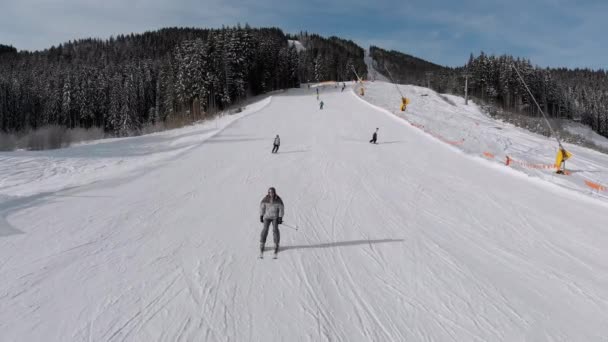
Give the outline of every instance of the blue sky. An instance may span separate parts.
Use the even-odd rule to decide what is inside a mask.
[[[507,1],[479,0],[444,1],[429,0],[395,1],[369,0],[329,1],[311,0],[298,2],[274,0],[243,1],[239,0],[94,0],[0,0],[0,43],[13,45],[19,49],[42,49],[73,39],[91,37],[107,38],[120,33],[142,32],[169,26],[214,27],[248,23],[252,26],[276,26],[291,34],[304,30],[326,36],[334,35],[352,40],[367,48],[371,44],[388,49],[395,49],[442,65],[457,66],[464,64],[470,53],[508,54],[530,58],[535,65],[550,66],[608,68],[608,40],[605,36],[608,31],[608,1],[602,0],[511,0]]]

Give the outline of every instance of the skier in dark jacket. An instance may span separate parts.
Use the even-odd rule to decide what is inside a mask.
[[[322,100],[320,103],[320,108],[322,111],[324,104],[324,103]]]
[[[282,224],[282,218],[284,214],[284,205],[282,200],[276,193],[276,189],[272,187],[268,189],[268,193],[262,200],[260,204],[260,222],[263,223],[263,227],[260,239],[260,253],[263,253],[270,224],[272,223],[273,227],[273,238],[275,246],[274,253],[277,254],[279,248],[280,238],[279,225]]]
[[[280,145],[280,138],[278,134],[277,134],[274,140],[273,146],[272,153],[277,153]]]
[[[376,128],[376,130],[373,134],[372,139],[368,142],[372,143],[377,144],[377,133],[379,129],[380,128]]]

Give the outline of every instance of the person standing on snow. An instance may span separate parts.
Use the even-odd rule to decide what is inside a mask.
[[[368,142],[371,143],[377,144],[377,133],[379,129],[380,128],[376,128],[376,130],[373,134],[372,139]]]
[[[322,111],[324,104],[324,103],[322,100],[320,103],[320,108]]]
[[[272,223],[273,227],[273,238],[275,246],[274,252],[275,256],[278,252],[280,240],[280,236],[279,225],[282,224],[282,220],[284,213],[284,205],[282,199],[276,194],[276,190],[274,187],[270,187],[266,196],[262,200],[260,204],[260,222],[263,223],[263,227],[260,238],[260,255],[263,254],[266,241],[270,224]]]
[[[277,153],[280,145],[280,138],[278,134],[277,134],[274,140],[273,146],[272,153]]]

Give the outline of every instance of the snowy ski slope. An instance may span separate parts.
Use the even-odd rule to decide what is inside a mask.
[[[553,166],[557,152],[557,144],[554,138],[545,137],[494,119],[483,113],[473,101],[469,101],[469,105],[465,107],[463,98],[451,95],[439,94],[427,88],[408,85],[399,85],[400,94],[394,84],[383,82],[365,83],[366,91],[366,100],[402,118],[436,138],[459,149],[467,154],[481,157],[505,165],[507,155],[511,158],[510,167],[535,178],[540,178],[578,192],[603,200],[608,202],[608,155],[573,144],[564,143],[564,147],[574,155],[566,164],[570,176],[556,175]],[[608,146],[608,140],[574,124],[567,128],[573,133],[590,135],[592,140],[599,146]],[[411,101],[405,113],[399,109],[401,93]],[[600,185],[605,189],[599,191],[588,186],[587,182]]]
[[[605,341],[608,335],[608,207],[604,201],[464,152],[364,102],[352,92],[327,87],[320,90],[325,109],[319,111],[314,89],[290,90],[252,106],[241,114],[190,128],[141,137],[99,142],[58,151],[2,153],[0,195],[0,341],[546,341]],[[282,227],[282,249],[277,260],[256,258],[259,238],[258,204],[269,186],[275,186],[286,205],[285,223],[299,226],[298,232]],[[368,86],[369,101],[382,101],[382,84]],[[278,155],[270,154],[274,134],[281,134],[282,145]],[[380,128],[378,146],[367,143],[376,127]],[[430,104],[416,109],[416,116],[437,108]]]

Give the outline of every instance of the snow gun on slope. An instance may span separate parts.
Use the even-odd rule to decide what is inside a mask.
[[[405,111],[407,107],[407,106],[410,102],[410,100],[404,96],[397,84],[395,82],[392,76],[392,75],[386,66],[387,65],[383,65],[385,70],[387,71],[389,78],[401,96],[401,104],[400,109],[401,111]]]
[[[561,174],[565,174],[565,161],[573,156],[570,152],[566,151],[561,142],[558,135],[556,134],[542,109],[536,100],[515,64],[510,64],[516,72],[518,76],[522,83],[543,117],[552,134],[555,138],[558,144],[558,152],[556,157],[555,166],[557,169],[556,173]]]

